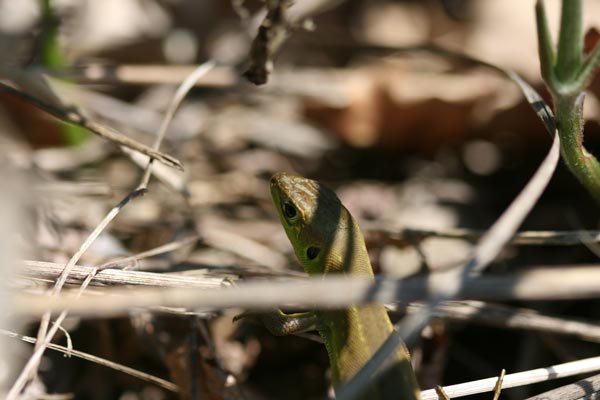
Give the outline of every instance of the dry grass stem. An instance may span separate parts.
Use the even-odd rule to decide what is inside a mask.
[[[135,198],[145,193],[152,169],[153,159],[151,158],[148,163],[138,188],[130,193],[125,198],[109,211],[105,217],[96,227],[68,262],[59,276],[50,294],[51,298],[60,292],[76,263],[109,224],[118,214],[122,208]],[[49,310],[43,313],[38,333],[38,339],[35,346],[35,350],[11,388],[6,399],[16,399],[32,376],[36,373],[41,357],[47,345],[52,339],[58,328],[69,312],[64,308],[54,325],[48,330],[50,315]],[[166,133],[167,129],[176,109],[185,95],[197,80],[213,67],[213,62],[199,66],[180,87],[176,93],[164,120],[154,145],[154,150],[157,151]],[[98,270],[94,269],[83,282],[77,297],[81,295]],[[51,110],[63,111],[59,108],[39,100],[40,105],[49,106]],[[78,113],[70,112],[66,115],[74,114],[80,117],[85,122],[86,120]],[[20,95],[34,100],[38,100],[23,93]],[[22,93],[12,88],[5,86],[13,92]]]
[[[34,352],[30,357],[10,389],[6,396],[6,400],[17,399],[29,381],[37,372],[38,367],[45,350],[58,330],[61,328],[61,325],[68,314],[67,310],[62,310],[58,318],[54,322],[50,330],[48,327],[50,316],[50,311],[44,311],[38,332],[38,337],[35,344]],[[82,284],[76,295],[74,300],[78,299],[88,286],[96,271],[95,268]],[[57,289],[57,294],[60,289],[55,286],[53,292]]]
[[[81,351],[51,343],[46,346],[53,350],[63,353],[68,356],[77,357],[127,374],[162,387],[172,392],[178,392],[179,388],[175,384],[155,376],[143,372],[123,365],[109,360],[86,353]],[[0,329],[0,333],[8,337],[20,339],[25,342],[35,344],[36,342],[36,338],[22,335],[2,329]]]
[[[152,168],[152,175],[168,187],[176,191],[186,198],[190,196],[186,181],[185,175],[182,171],[178,171],[163,164],[153,165]],[[131,159],[140,169],[145,170],[150,160],[153,160],[147,156],[121,146],[121,151]]]
[[[98,286],[117,285],[148,286],[182,288],[193,288],[214,289],[222,286],[226,279],[225,277],[209,276],[190,276],[182,274],[170,273],[157,273],[105,268],[96,273],[89,284]],[[55,263],[28,260],[23,262],[22,267],[19,272],[26,276],[56,280],[61,274],[63,270],[63,265]],[[71,270],[66,282],[70,284],[81,284],[90,274],[95,268],[85,266],[75,265]]]
[[[216,66],[214,61],[209,61],[202,64],[192,71],[188,77],[180,84],[171,101],[163,119],[153,146],[153,150],[158,150],[166,134],[167,129],[173,118],[175,113],[181,102],[194,85],[199,80]],[[147,187],[152,169],[153,159],[150,159],[146,167],[138,189],[144,189]]]
[[[505,374],[505,369],[502,369],[500,374],[497,380],[496,384],[494,388],[494,395],[493,400],[498,400],[502,389],[502,385],[504,380]]]
[[[439,400],[449,400],[449,398],[441,386],[438,385],[434,388]]]

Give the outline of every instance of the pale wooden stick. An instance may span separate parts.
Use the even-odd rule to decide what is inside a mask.
[[[505,375],[502,384],[502,389],[522,386],[554,379],[566,377],[600,370],[600,357],[595,357],[576,361],[512,374]],[[498,378],[494,377],[455,385],[445,386],[443,391],[451,398],[455,398],[474,394],[494,391]],[[422,400],[437,400],[437,394],[435,389],[429,389],[421,392]]]
[[[202,290],[185,288],[109,289],[105,291],[106,296],[99,302],[97,296],[83,296],[75,302],[72,295],[63,295],[50,298],[15,292],[14,312],[23,315],[39,315],[47,309],[60,310],[66,308],[79,315],[91,316],[110,315],[122,315],[137,307],[161,306],[212,309],[220,309],[234,307],[243,307],[249,309],[269,309],[277,306],[288,305],[315,308],[343,308],[357,304],[405,302],[427,299],[438,294],[434,291],[448,278],[444,273],[436,273],[427,278],[414,278],[403,280],[379,279],[375,281],[348,276],[313,277],[294,281],[260,281],[242,282],[234,288]],[[595,266],[564,268],[544,268],[495,276],[486,275],[468,280],[461,290],[459,298],[487,300],[554,300],[596,298],[600,295],[600,268]]]
[[[600,326],[588,322],[544,315],[529,309],[516,308],[477,301],[452,301],[443,303],[434,311],[434,316],[447,319],[499,326],[510,329],[526,329],[575,336],[585,340],[600,342]],[[122,285],[176,287],[193,287],[207,289],[216,288],[227,285],[227,277],[189,275],[173,273],[158,273],[131,271],[116,269],[106,269],[97,273],[89,285]],[[62,264],[36,261],[24,261],[20,273],[27,276],[52,280],[59,276],[62,270]],[[76,265],[71,271],[67,283],[80,284],[92,271],[91,267]],[[416,312],[425,306],[421,303],[411,303],[408,308],[408,312]]]

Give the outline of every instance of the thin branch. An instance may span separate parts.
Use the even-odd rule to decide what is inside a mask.
[[[127,195],[124,199],[111,209],[105,217],[96,227],[65,266],[54,286],[49,296],[54,296],[59,293],[66,281],[71,271],[77,262],[107,226],[117,215],[121,209],[130,201],[143,194],[143,191],[137,191]],[[45,312],[42,318],[38,332],[38,341],[36,344],[36,350],[38,346],[44,346],[44,341],[42,340],[46,335],[50,318],[50,312]]]
[[[178,392],[179,390],[178,386],[170,382],[160,378],[132,368],[123,365],[94,355],[70,348],[51,343],[46,346],[50,349],[61,352],[67,355],[83,359],[127,374],[154,384],[172,392]],[[22,335],[2,329],[0,329],[0,333],[8,337],[20,339],[22,341],[34,344],[36,343],[36,338]]]
[[[181,83],[171,101],[162,122],[156,139],[153,145],[153,150],[158,151],[167,131],[167,129],[173,118],[175,113],[181,102],[187,94],[193,87],[197,81],[203,77],[214,68],[215,62],[211,60],[200,65]],[[138,189],[144,189],[147,187],[151,172],[154,160],[150,159],[146,167]]]
[[[248,58],[249,58],[250,65],[242,75],[256,85],[262,85],[266,83],[273,69],[273,58],[281,46],[290,35],[291,25],[286,15],[287,10],[291,4],[291,0],[273,0],[265,2],[267,12],[252,43]]]
[[[130,138],[127,136],[113,129],[85,117],[79,112],[73,109],[68,110],[55,106],[44,100],[0,82],[0,89],[13,95],[25,101],[50,114],[60,120],[66,122],[81,126],[102,137],[119,145],[127,147],[146,155],[168,166],[183,170],[183,166],[181,162],[172,156],[155,150]]]
[[[513,201],[486,233],[479,242],[470,263],[465,267],[467,273],[479,273],[492,261],[515,233],[522,222],[536,203],[546,187],[556,168],[560,155],[560,140],[553,125],[546,125],[548,131],[554,136],[552,145],[545,158],[527,184]],[[552,114],[548,107],[537,93],[519,77],[513,73],[509,73],[514,81],[518,84],[528,101],[543,120],[542,115]]]
[[[175,191],[182,195],[185,199],[189,199],[191,195],[187,186],[186,177],[182,172],[166,166],[163,164],[153,164],[152,169],[152,176],[162,182],[166,187]],[[148,163],[152,159],[144,155],[123,147],[121,147],[122,152],[129,157],[131,161],[139,167],[142,171],[146,170]],[[138,187],[142,187],[143,179],[146,179],[143,174],[138,184]]]
[[[67,341],[67,347],[66,345],[67,352],[64,354],[68,357],[71,357],[71,353],[73,349],[72,341],[71,337],[69,333],[66,329],[61,326],[58,326],[59,330],[64,334]]]

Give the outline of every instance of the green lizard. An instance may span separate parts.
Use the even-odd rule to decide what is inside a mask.
[[[362,275],[373,279],[373,273],[366,247],[359,227],[333,191],[316,181],[284,173],[278,173],[271,178],[270,185],[271,196],[280,219],[297,257],[306,271],[310,275],[345,274]],[[317,330],[323,339],[330,359],[332,382],[335,388],[348,381],[362,368],[392,332],[393,328],[384,306],[379,304],[360,306],[355,306],[339,311],[314,311],[291,314],[286,314],[280,311],[260,315],[263,322],[273,334],[282,335]],[[393,355],[391,365],[369,389],[363,399],[392,399],[411,400],[420,399],[420,393],[410,361],[409,353],[405,346],[401,346]]]

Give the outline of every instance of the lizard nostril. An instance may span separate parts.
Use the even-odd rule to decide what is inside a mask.
[[[318,255],[320,251],[320,249],[316,247],[309,247],[306,252],[307,256],[308,259],[311,260],[315,259]]]

